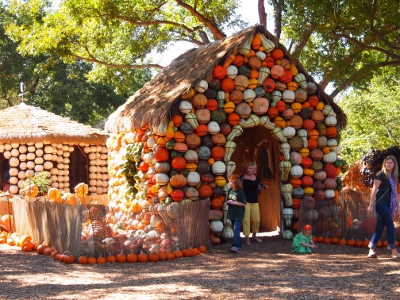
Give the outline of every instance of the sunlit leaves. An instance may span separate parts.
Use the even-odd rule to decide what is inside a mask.
[[[341,135],[341,145],[344,150],[343,154],[348,161],[356,161],[362,157],[367,151],[373,148],[382,150],[391,146],[400,146],[400,99],[399,72],[391,72],[387,69],[378,76],[374,78],[368,88],[364,90],[356,90],[351,92],[346,96],[340,100],[339,104],[347,115],[348,121],[348,125]]]

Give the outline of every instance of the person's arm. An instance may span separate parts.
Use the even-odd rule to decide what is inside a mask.
[[[380,186],[382,181],[377,179],[375,179],[374,182],[371,192],[370,201],[368,208],[368,213],[372,213],[373,212],[376,199],[376,194],[378,190],[379,186]]]
[[[230,205],[242,206],[246,206],[246,203],[244,203],[236,201],[228,200],[226,203]]]
[[[310,243],[302,242],[301,243],[302,246],[312,248],[312,249],[317,247],[313,242],[311,239]]]

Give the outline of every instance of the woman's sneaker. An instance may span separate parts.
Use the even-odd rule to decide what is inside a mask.
[[[231,252],[238,253],[239,251],[240,250],[236,247],[232,247],[230,250]]]

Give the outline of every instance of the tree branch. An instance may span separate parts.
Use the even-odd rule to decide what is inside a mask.
[[[71,54],[71,58],[72,57],[76,59],[85,61],[90,62],[94,62],[105,66],[110,67],[117,69],[129,68],[130,69],[137,69],[156,68],[163,69],[164,67],[158,64],[153,64],[133,65],[119,65],[106,62],[99,60],[94,57],[85,57],[75,54]]]
[[[332,34],[336,37],[340,38],[344,38],[353,43],[363,50],[367,49],[372,50],[383,53],[387,56],[395,59],[399,59],[400,57],[400,56],[383,48],[374,46],[367,45],[369,44],[362,43],[354,38],[351,37],[343,33],[344,32],[340,33],[335,32],[335,30],[332,30]]]
[[[361,68],[350,76],[335,89],[330,95],[332,98],[336,97],[338,93],[339,93],[348,87],[361,76],[360,75],[366,72],[366,70],[370,69],[372,65],[365,65],[365,66]],[[378,63],[373,65],[375,69],[388,66],[400,66],[400,60],[396,61],[387,61]]]
[[[198,11],[189,5],[180,0],[175,0],[178,5],[186,9],[187,10],[202,23],[211,31],[215,40],[220,40],[226,37],[226,35],[218,29],[216,25],[211,21],[198,12]]]
[[[310,24],[309,28],[304,31],[302,35],[302,39],[299,44],[298,42],[295,46],[293,51],[293,55],[298,56],[305,46],[309,40],[316,27],[315,23],[314,25],[312,25]]]

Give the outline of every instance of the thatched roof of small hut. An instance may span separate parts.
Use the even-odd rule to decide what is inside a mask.
[[[104,144],[108,136],[105,132],[52,113],[37,107],[29,106],[24,103],[19,104],[0,111],[0,142],[5,143],[16,142],[21,143],[34,142],[63,143],[73,143],[75,144],[84,143],[96,145],[100,144]]]
[[[289,53],[283,45],[279,44],[277,38],[267,31],[263,26],[255,25],[234,35],[188,51],[172,61],[170,65],[165,68],[152,80],[139,90],[114,112],[109,117],[105,125],[106,132],[121,132],[143,127],[147,123],[150,129],[157,132],[157,127],[161,124],[167,124],[171,117],[171,111],[173,106],[181,101],[181,96],[188,91],[199,80],[210,78],[215,66],[222,63],[250,37],[252,37],[258,32],[265,34],[267,38],[275,42],[276,46],[284,51],[286,57],[297,65],[298,70],[306,76],[307,81],[316,83],[312,77],[307,73],[298,60]],[[344,128],[347,122],[346,116],[338,105],[334,103],[333,99],[317,84],[317,89],[316,93],[321,101],[332,106],[337,115],[338,125]]]

